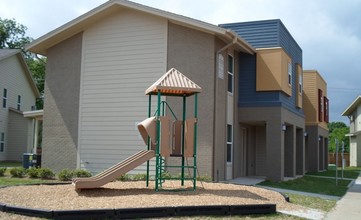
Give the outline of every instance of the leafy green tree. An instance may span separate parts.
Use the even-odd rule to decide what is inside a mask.
[[[345,123],[341,122],[332,122],[328,124],[329,132],[329,151],[331,152],[335,152],[336,150],[336,144],[335,140],[337,139],[339,143],[339,152],[341,152],[342,144],[342,142],[344,142],[345,148],[345,152],[349,152],[349,137],[345,136],[345,135],[349,133],[349,128]]]
[[[24,49],[24,46],[32,41],[32,38],[26,36],[27,27],[23,25],[16,22],[15,19],[4,19],[0,18],[0,48],[20,49]]]
[[[33,40],[31,37],[26,36],[27,27],[21,24],[17,23],[15,19],[2,19],[0,16],[0,49],[8,48],[9,49],[21,49],[31,72],[32,72],[34,80],[41,95],[41,98],[37,100],[36,105],[38,110],[43,108],[44,84],[45,73],[46,57],[40,57],[35,54],[28,52],[24,50],[25,45],[29,43]]]

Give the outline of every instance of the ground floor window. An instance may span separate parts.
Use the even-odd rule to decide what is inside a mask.
[[[233,126],[229,124],[227,124],[227,162],[231,163],[232,161],[233,142]]]
[[[4,152],[5,144],[5,133],[2,132],[0,136],[0,152]]]

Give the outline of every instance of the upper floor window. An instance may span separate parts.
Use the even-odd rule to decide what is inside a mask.
[[[318,116],[319,122],[322,122],[323,120],[323,112],[324,108],[323,99],[323,93],[321,89],[318,89],[318,106],[319,104],[318,108],[319,106],[318,111]]]
[[[324,99],[324,121],[328,123],[329,121],[329,101],[327,97],[323,97]]]
[[[3,108],[5,108],[7,107],[7,89],[4,88],[3,91],[3,106],[2,104]]]
[[[298,84],[299,88],[299,93],[302,94],[303,90],[303,75],[302,70],[299,74]]]
[[[292,63],[290,63],[292,62],[288,63],[288,83],[291,87],[292,83]]]
[[[5,144],[5,133],[2,132],[0,136],[0,152],[4,152]]]
[[[17,104],[17,110],[19,110],[20,112],[21,106],[21,97],[22,96],[18,95]]]
[[[228,92],[232,94],[233,94],[234,86],[234,60],[233,56],[229,55],[228,56]]]

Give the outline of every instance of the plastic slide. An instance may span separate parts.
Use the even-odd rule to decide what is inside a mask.
[[[86,178],[77,178],[73,179],[73,184],[76,190],[81,189],[85,189],[98,188],[112,181],[131,170],[139,166],[145,162],[149,160],[155,156],[155,152],[152,150],[143,150],[115,165],[92,177]]]

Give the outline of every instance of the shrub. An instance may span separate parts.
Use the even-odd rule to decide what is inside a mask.
[[[122,175],[118,178],[116,179],[119,181],[130,181],[131,180],[131,176],[128,174],[124,174]]]
[[[55,175],[50,169],[46,168],[42,168],[38,169],[38,176],[43,179],[52,179]]]
[[[136,181],[142,181],[146,180],[146,174],[136,174],[135,176],[134,174],[133,180]]]
[[[0,176],[4,176],[5,173],[7,169],[6,167],[0,167]]]
[[[197,181],[211,182],[212,181],[212,177],[210,176],[205,175],[203,176],[198,176],[196,177]]]
[[[161,176],[163,177],[161,178],[172,178],[172,175],[167,171],[165,172],[163,172]]]
[[[25,176],[26,172],[25,168],[19,167],[14,167],[16,168],[12,168],[10,171],[10,173],[12,177],[16,177],[21,178]]]
[[[33,168],[28,169],[27,171],[27,175],[31,178],[38,178],[39,176],[39,169],[33,167]]]
[[[68,169],[64,169],[60,171],[58,175],[59,180],[64,181],[70,181],[74,176],[74,172]]]
[[[91,177],[92,175],[89,171],[81,169],[77,169],[73,171],[73,176],[78,177]]]

